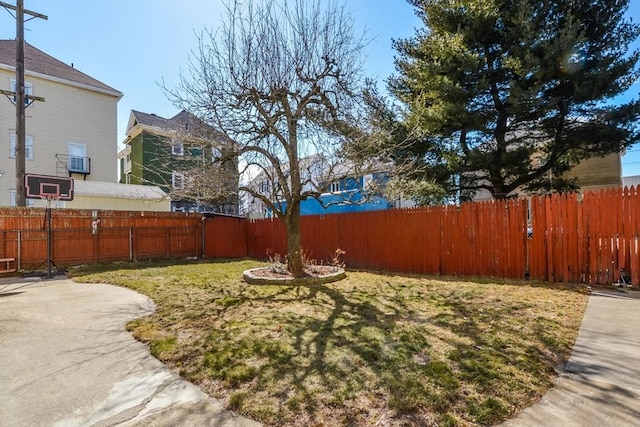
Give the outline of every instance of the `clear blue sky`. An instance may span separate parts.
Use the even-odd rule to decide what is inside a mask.
[[[124,140],[129,113],[133,109],[169,118],[178,112],[167,99],[158,85],[163,79],[169,88],[177,85],[181,70],[186,70],[189,54],[197,45],[196,33],[205,27],[216,29],[223,11],[221,0],[24,0],[25,8],[48,16],[48,20],[34,19],[25,24],[25,38],[28,43],[66,63],[72,64],[81,71],[124,93],[124,97],[118,102],[118,143]],[[345,0],[346,5],[352,12],[358,32],[366,31],[373,40],[367,47],[367,69],[370,76],[382,80],[394,72],[392,38],[411,37],[422,23],[415,15],[411,6],[405,0]],[[640,175],[640,147],[633,147],[623,159],[623,175]],[[0,7],[0,39],[15,39],[15,19]],[[640,23],[640,0],[632,0],[629,15]],[[636,82],[631,91],[623,99],[637,96],[640,89],[640,82]],[[7,3],[15,5],[15,0],[3,0]],[[640,41],[634,45],[640,48]]]

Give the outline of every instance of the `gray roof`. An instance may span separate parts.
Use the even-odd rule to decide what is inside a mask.
[[[122,96],[121,92],[97,80],[66,64],[30,45],[25,43],[24,51],[25,53],[25,67],[26,73],[31,72],[95,88],[103,92],[110,92],[117,96]],[[10,67],[15,68],[16,53],[16,44],[15,40],[0,40],[0,63]]]
[[[195,117],[191,118],[189,114],[185,111],[182,111],[175,116],[169,119],[164,118],[154,114],[149,114],[134,110],[131,111],[137,123],[143,126],[155,127],[156,128],[168,131],[174,131],[176,132],[184,130],[186,125],[188,126],[189,121],[196,121]]]
[[[167,197],[167,194],[157,186],[122,184],[106,182],[90,181],[74,180],[74,191],[76,195],[107,197],[142,200],[161,200]]]
[[[221,132],[208,125],[192,114],[184,110],[177,114],[173,117],[168,119],[159,116],[155,114],[150,114],[132,110],[127,131],[138,125],[149,128],[154,128],[164,132],[197,137],[222,141],[232,141]]]

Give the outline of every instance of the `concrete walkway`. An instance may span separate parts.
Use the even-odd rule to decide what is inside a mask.
[[[572,354],[554,389],[547,393],[539,403],[525,410],[516,418],[501,425],[508,427],[640,427],[640,296],[637,291],[594,291],[590,297]]]
[[[255,426],[259,424],[226,411],[218,401],[209,397],[193,384],[185,381],[149,354],[148,347],[134,339],[125,329],[126,322],[152,312],[155,306],[148,298],[124,288],[98,284],[77,284],[64,278],[45,281],[38,279],[1,279],[0,284],[0,427],[52,426],[56,427],[75,426]]]

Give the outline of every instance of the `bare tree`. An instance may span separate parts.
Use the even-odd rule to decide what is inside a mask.
[[[288,241],[288,268],[295,277],[303,274],[301,246],[300,203],[310,197],[318,198],[330,183],[343,177],[357,175],[358,163],[344,161],[345,152],[367,136],[366,115],[362,100],[366,82],[362,74],[362,50],[365,45],[364,35],[355,37],[352,17],[343,6],[318,0],[272,1],[256,2],[249,0],[229,2],[224,21],[216,31],[206,30],[199,36],[199,47],[192,55],[188,72],[182,76],[179,87],[168,92],[175,105],[196,115],[224,133],[236,143],[235,155],[240,158],[241,174],[264,175],[269,182],[269,192],[263,192],[251,185],[241,185],[239,189],[262,201],[285,225]],[[312,163],[301,159],[315,159]]]

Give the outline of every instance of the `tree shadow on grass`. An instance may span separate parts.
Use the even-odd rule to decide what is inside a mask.
[[[549,386],[555,356],[566,349],[566,343],[554,342],[557,323],[543,316],[518,322],[519,310],[527,310],[528,305],[507,299],[490,306],[474,300],[475,292],[460,291],[451,284],[432,284],[422,276],[389,274],[370,287],[360,285],[363,278],[328,285],[290,286],[253,286],[235,282],[223,285],[207,284],[197,287],[195,302],[174,300],[186,291],[178,286],[163,298],[167,305],[158,313],[138,324],[157,322],[159,330],[167,332],[157,338],[156,356],[178,368],[183,375],[214,395],[226,397],[230,408],[272,425],[297,425],[319,421],[335,425],[359,425],[375,420],[391,425],[455,425],[461,423],[494,424],[525,406]],[[185,333],[184,328],[197,331],[191,341],[178,345],[166,335]],[[519,283],[531,287],[570,290],[554,285]],[[482,295],[482,283],[477,283],[477,290]],[[403,279],[420,279],[423,283]],[[443,282],[438,276],[432,281]]]
[[[432,352],[432,341],[443,340],[430,327],[449,328],[451,321],[448,317],[473,319],[463,303],[454,303],[449,306],[453,314],[425,317],[415,310],[401,297],[390,296],[377,304],[372,303],[369,295],[344,292],[332,286],[316,285],[282,290],[260,299],[244,299],[253,303],[271,304],[273,312],[269,328],[274,324],[282,326],[275,340],[256,331],[239,340],[242,331],[232,327],[211,331],[204,361],[208,373],[239,392],[229,400],[233,408],[271,424],[287,424],[294,417],[299,423],[302,410],[310,421],[323,417],[328,409],[340,425],[356,425],[370,418],[369,408],[353,403],[364,400],[391,419],[408,421],[412,425],[455,424],[458,416],[484,424],[504,419],[510,411],[509,405],[497,398],[467,398],[460,380],[471,383],[483,395],[493,396],[503,380],[493,370],[497,363],[495,354],[486,358],[482,356],[490,345],[475,320],[458,322],[454,329],[458,339],[449,341],[452,350],[447,358]],[[287,307],[297,302],[311,308],[306,314],[287,311]],[[506,353],[499,360],[510,357]]]

